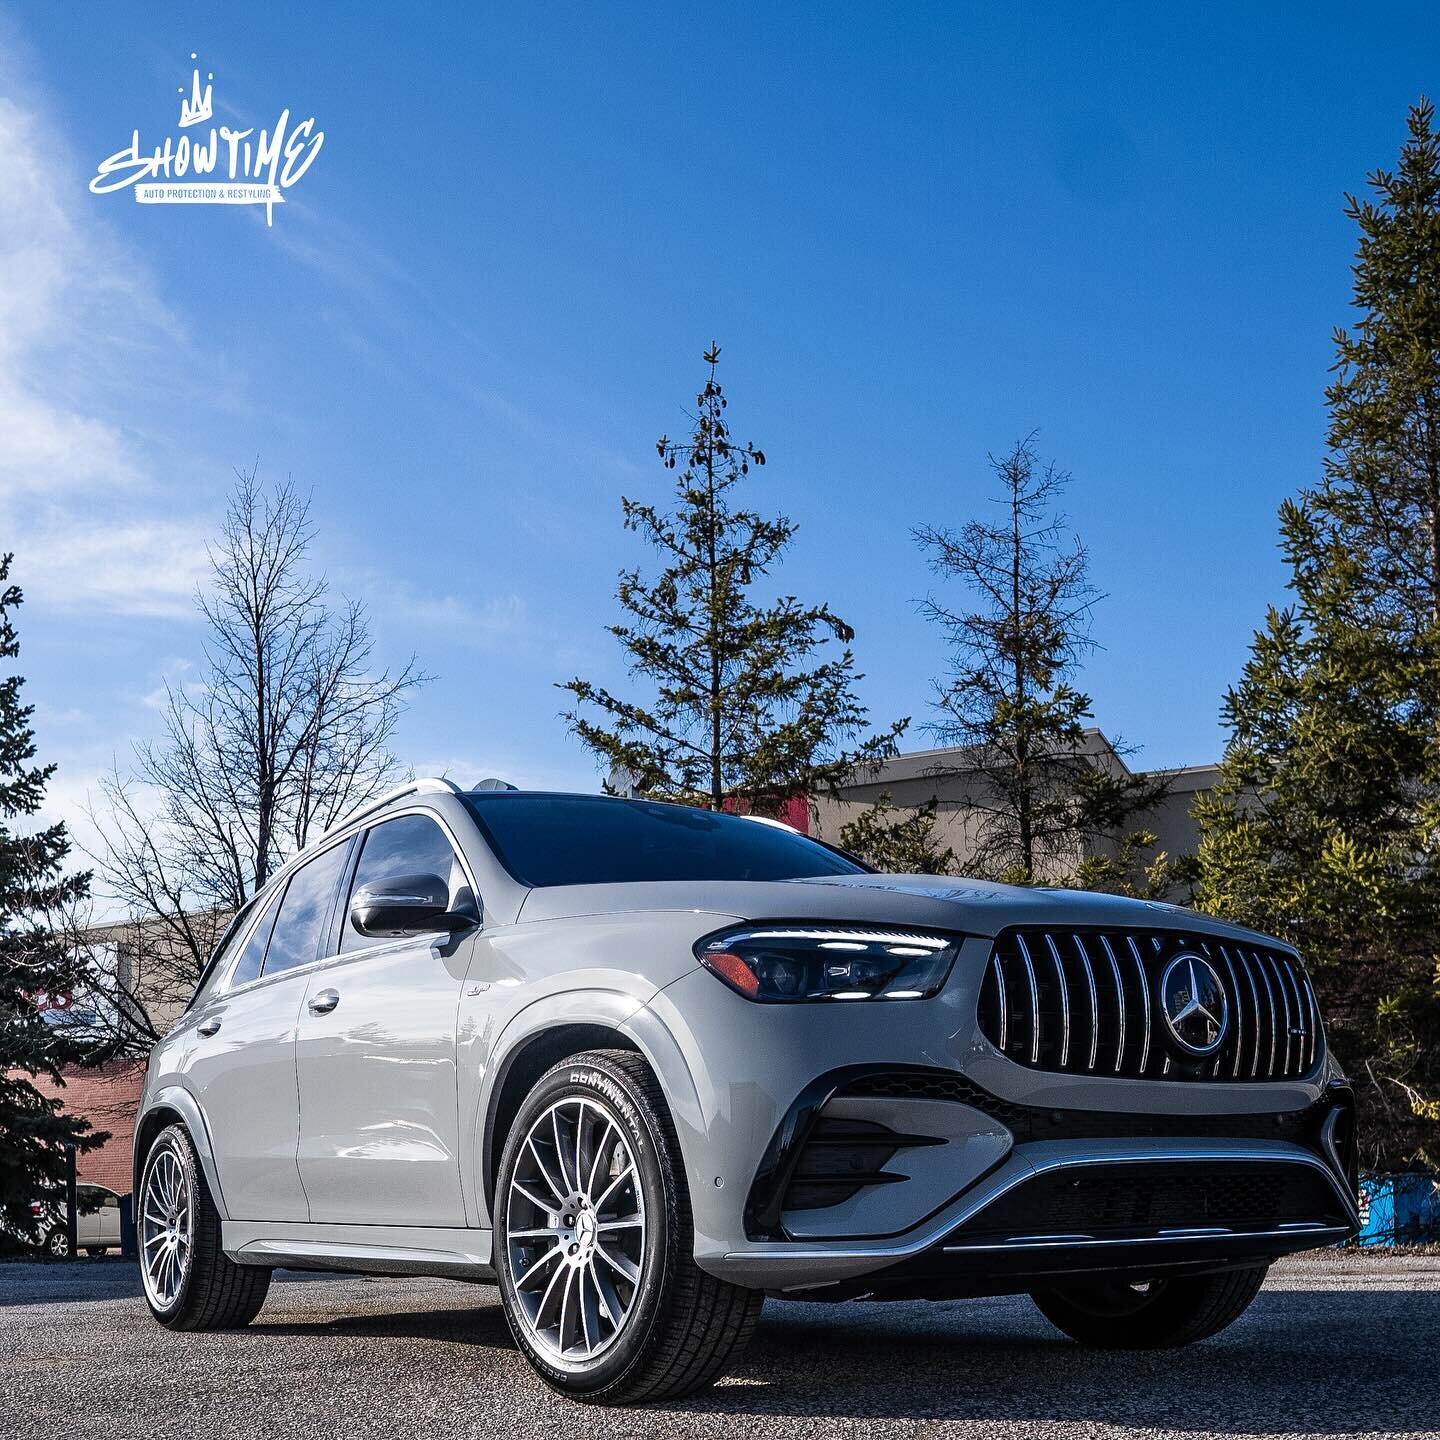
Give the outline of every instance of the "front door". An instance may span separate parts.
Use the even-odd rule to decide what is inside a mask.
[[[471,936],[438,933],[387,941],[361,935],[348,920],[348,896],[339,914],[334,959],[311,974],[298,1032],[297,1065],[300,1100],[299,1170],[308,1197],[310,1218],[316,1222],[458,1227],[466,1224],[460,1172],[456,1040],[458,1006],[471,948]],[[469,881],[444,829],[432,815],[416,812],[382,821],[365,832],[349,891],[393,875],[433,874],[450,883],[452,909],[469,890]]]

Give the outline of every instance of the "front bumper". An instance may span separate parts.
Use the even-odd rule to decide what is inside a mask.
[[[676,1122],[691,1192],[697,1263],[715,1276],[755,1288],[826,1296],[873,1292],[959,1293],[1028,1288],[1027,1277],[1089,1269],[1222,1268],[1344,1239],[1358,1223],[1339,1121],[1326,1124],[1347,1105],[1326,1062],[1308,1077],[1255,1084],[1078,1077],[1031,1071],[1006,1060],[977,1031],[974,1006],[990,942],[967,941],[949,986],[936,1000],[857,1006],[757,1006],[734,995],[702,971],[682,978],[650,1002],[651,1019],[680,1046],[686,1076],[662,1075],[672,1096],[688,1091],[692,1103],[676,1105]],[[795,1207],[792,1181],[825,1190],[824,1171],[797,1172],[794,1161],[822,1117],[853,1133],[880,1126],[908,1142],[881,1159],[886,1181]],[[1006,1214],[1035,1217],[1035,1187],[1060,1177],[1112,1195],[1097,1222],[1010,1225]],[[1215,1176],[1256,1180],[1273,1201],[1251,1204],[1226,1198]],[[867,1074],[931,1076],[917,1088],[855,1084]],[[1161,1197],[1150,1207],[1112,1203],[1143,1190]],[[1191,1189],[1200,1197],[1179,1207],[1162,1203]]]

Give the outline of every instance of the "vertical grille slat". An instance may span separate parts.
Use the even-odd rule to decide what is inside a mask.
[[[1071,1012],[1069,991],[1063,959],[1053,936],[1046,932],[1044,937],[1051,956],[1056,974],[1059,1000],[1060,1040],[1059,1069],[1064,1070],[1068,1068],[1071,1040]]]
[[[1279,961],[1272,955],[1268,957],[1270,968],[1274,971],[1277,989],[1281,997],[1285,1024],[1283,1073],[1287,1075],[1291,1073],[1291,1055],[1294,1032],[1294,1019],[1291,1012],[1290,994],[1285,984]]]
[[[1143,1001],[1143,1040],[1141,1056],[1137,1074],[1143,1076],[1145,1072],[1150,1050],[1152,1032],[1149,978],[1139,948],[1133,935],[1126,937],[1137,968],[1140,993]]]
[[[1266,992],[1269,1029],[1269,1054],[1267,1076],[1273,1076],[1275,1072],[1276,1062],[1278,1018],[1275,1004],[1274,991],[1263,961],[1257,953],[1254,957],[1255,965]]]
[[[1307,1069],[1314,1064],[1318,1052],[1322,1029],[1318,1006],[1313,987],[1303,967],[1299,978],[1304,987],[1306,1001],[1310,1016],[1310,1035],[1309,1054],[1307,1060]]]
[[[1213,1082],[1295,1079],[1312,1071],[1322,1052],[1323,1031],[1314,989],[1302,963],[1292,952],[1265,945],[1241,945],[1183,931],[1074,929],[1057,932],[1030,925],[998,936],[981,989],[979,1015],[982,1032],[1009,1059],[1032,1068],[1063,1073]],[[1215,1047],[1198,1052],[1204,1041],[1178,1028],[1179,1020],[1159,1024],[1155,1010],[1168,988],[1173,1016],[1185,1005],[1185,969],[1170,962],[1190,956],[1194,975],[1213,988],[1216,978],[1224,989],[1229,1024]]]
[[[1097,989],[1094,973],[1083,938],[1078,934],[1073,934],[1073,938],[1082,963],[1085,976],[1089,1002],[1088,1019],[1090,1030],[1087,1069],[1094,1072],[1097,1060],[1101,1022]]]
[[[1250,1072],[1250,1078],[1258,1077],[1261,1039],[1259,992],[1251,966],[1244,954],[1237,946],[1236,953],[1244,972],[1251,999],[1251,1013],[1254,1018],[1252,1053]]]
[[[1120,1074],[1122,1070],[1127,1038],[1127,1013],[1123,978],[1109,936],[1101,935],[1101,942],[1109,963],[1115,985],[1117,1018],[1117,1042],[1114,1069],[1114,1074]]]
[[[1232,1001],[1234,1015],[1233,1062],[1231,1073],[1232,1078],[1238,1077],[1240,1068],[1244,1037],[1244,1007]],[[1230,995],[1238,997],[1241,993],[1237,972],[1226,948],[1222,945],[1220,951],[1231,984]]]
[[[1017,934],[1016,938],[1028,982],[1030,1006],[1030,1043],[1030,1064],[1035,1067],[1039,1062],[1040,1034],[1040,1009],[1038,985],[1034,965],[1023,935]]]
[[[1008,1049],[1009,1029],[1009,1006],[1003,964],[998,958],[992,970],[996,983],[998,1006],[998,1033],[997,1046],[1003,1053]]]

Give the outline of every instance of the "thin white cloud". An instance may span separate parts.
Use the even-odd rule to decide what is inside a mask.
[[[126,406],[137,385],[175,384],[181,394],[196,376],[181,322],[159,298],[142,265],[119,245],[100,217],[79,210],[89,196],[68,183],[76,169],[37,106],[11,94],[0,99],[0,329],[0,539],[16,553],[16,572],[36,608],[68,612],[94,607],[146,617],[184,612],[204,561],[203,531],[154,477],[149,447],[126,423]]]
[[[94,613],[184,619],[195,616],[194,592],[209,573],[204,532],[198,525],[160,520],[139,520],[89,527],[64,522],[52,529],[31,530],[18,554],[12,570],[24,588],[28,600],[44,610],[59,614]]]
[[[396,621],[443,630],[448,636],[464,643],[481,646],[529,631],[533,627],[523,597],[513,593],[491,597],[482,603],[451,593],[428,593],[408,582],[389,578],[373,577],[363,588],[363,594],[373,610],[383,615],[388,623]]]

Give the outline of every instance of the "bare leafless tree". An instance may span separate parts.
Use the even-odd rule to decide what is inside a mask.
[[[367,612],[353,600],[331,605],[327,582],[306,563],[314,533],[308,499],[289,481],[267,488],[253,469],[239,472],[220,537],[209,551],[211,581],[195,598],[207,628],[201,670],[195,681],[166,687],[162,736],[136,746],[132,765],[105,778],[92,817],[102,841],[93,856],[97,883],[130,917],[129,931],[106,931],[104,943],[121,945],[131,977],[123,1008],[148,1010],[154,995],[166,1009],[193,984],[225,923],[282,861],[350,809],[401,777],[389,744],[409,693],[426,680],[413,658],[397,672],[375,668]]]

